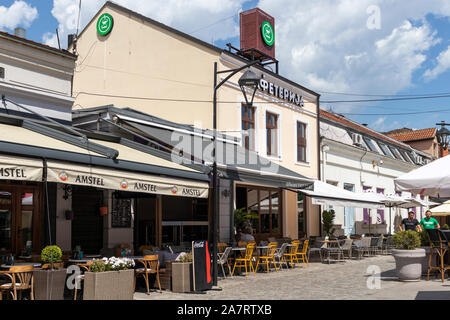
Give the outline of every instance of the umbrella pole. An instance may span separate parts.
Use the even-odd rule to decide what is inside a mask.
[[[392,226],[391,211],[392,207],[389,207],[389,234],[392,234]]]

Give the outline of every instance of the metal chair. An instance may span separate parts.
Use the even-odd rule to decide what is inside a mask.
[[[376,255],[376,253],[378,246],[378,242],[381,237],[371,237],[369,249],[371,255],[374,256]]]
[[[277,247],[276,248],[276,243],[270,243],[268,246],[267,253],[264,257],[264,255],[258,257],[256,265],[254,272],[256,273],[257,270],[260,263],[266,265],[266,271],[269,272],[270,270],[270,264],[274,265],[276,271],[278,271],[274,257]]]
[[[332,255],[338,256],[336,257],[338,258],[334,260],[337,261],[343,261],[343,252],[342,248],[340,244],[340,241],[336,241],[335,243],[334,241],[334,246],[331,246],[331,243],[329,243],[330,245],[325,248],[323,248],[323,250],[327,255],[327,259],[329,265],[330,263],[330,259]]]
[[[278,258],[278,263],[281,270],[282,268],[282,263],[284,262],[286,266],[287,269],[288,267],[287,263],[284,257],[284,254],[288,245],[288,243],[284,243],[280,246],[282,247],[276,249],[274,254],[274,258],[275,262]]]
[[[295,267],[294,262],[295,259],[296,263],[299,263],[297,255],[300,242],[299,240],[295,240],[291,242],[291,246],[288,248],[290,249],[289,252],[283,254],[286,260],[290,260],[293,269]]]
[[[232,247],[226,247],[223,252],[224,253],[218,253],[218,259],[217,263],[220,264],[224,277],[226,277],[226,274],[223,266],[226,264],[228,267],[231,278],[232,276],[231,267],[228,261],[228,258],[230,253],[232,249]]]
[[[347,256],[350,260],[352,257],[352,248],[353,240],[351,239],[345,239],[344,243],[341,248],[343,252],[343,256],[345,259],[345,253],[347,253]]]
[[[447,251],[449,247],[448,245],[448,241],[444,233],[438,229],[426,229],[426,231],[430,241],[430,245],[429,266],[427,272],[427,280],[429,280],[430,271],[435,270],[439,271],[441,274],[442,282],[444,282],[445,271],[450,268],[450,266],[444,264],[444,256]],[[434,252],[440,258],[440,262],[438,266],[432,266],[431,261]]]
[[[302,259],[302,261],[305,268],[309,264],[307,255],[308,253],[309,240],[304,240],[303,242],[301,251],[297,253],[298,258]],[[306,261],[306,266],[305,263],[305,259]]]
[[[326,243],[321,242],[318,240],[324,240],[324,238],[316,238],[314,239],[310,238],[311,243],[308,248],[308,260],[310,260],[310,257],[311,253],[315,253],[317,252],[319,253],[321,262],[323,262],[322,252],[322,248],[324,248],[326,247]]]
[[[253,252],[255,248],[255,243],[250,243],[246,246],[245,255],[243,258],[236,258],[232,273],[233,276],[234,274],[235,268],[238,267],[241,269],[241,267],[245,267],[246,277],[247,275],[247,267],[251,268],[250,269],[250,272],[255,269],[253,267],[252,260]]]

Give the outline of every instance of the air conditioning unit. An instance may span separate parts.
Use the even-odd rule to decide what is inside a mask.
[[[351,134],[352,138],[353,144],[354,145],[362,147],[363,145],[363,140],[361,134],[353,133]]]

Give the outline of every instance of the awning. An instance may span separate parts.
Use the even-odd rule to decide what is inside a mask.
[[[363,193],[357,193],[346,190],[326,183],[321,181],[316,180],[314,183],[314,190],[297,190],[300,192],[312,198],[312,204],[319,205],[330,205],[344,207],[375,208],[376,209],[384,208],[384,205],[373,198]]]
[[[244,148],[237,144],[225,142],[221,138],[217,138],[217,161],[219,174],[223,178],[255,184],[263,185],[280,188],[293,189],[298,189],[311,188],[313,183],[313,179],[301,175],[266,158],[262,157],[255,152]],[[212,156],[212,141],[210,137],[202,136],[198,133],[190,132],[185,129],[175,132],[167,128],[156,127],[135,122],[132,118],[126,117],[118,114],[117,116],[123,120],[125,124],[138,130],[150,138],[175,147],[182,147],[192,151],[197,158],[201,158],[205,163],[212,164],[214,160]],[[196,152],[202,153],[197,156]]]
[[[115,159],[109,158],[101,154],[74,145],[60,137],[53,137],[16,125],[0,123],[0,179],[7,180],[43,181],[44,158],[47,164],[47,181],[70,184],[96,187],[115,190],[200,198],[208,198],[209,178],[205,173],[170,160],[170,156],[162,157],[159,151],[149,148],[144,151],[122,144],[122,138],[110,136],[104,140],[89,138],[89,144],[94,144],[98,147],[117,151],[118,155]]]
[[[200,198],[208,198],[209,183],[204,182],[199,182],[188,180],[146,174],[136,173],[105,168],[82,165],[77,165],[68,162],[47,161],[47,181],[67,184],[94,187],[114,190],[138,192],[154,194]]]
[[[9,180],[32,181],[42,181],[43,173],[43,164],[42,160],[21,157],[8,155],[4,154],[0,154],[0,180]]]

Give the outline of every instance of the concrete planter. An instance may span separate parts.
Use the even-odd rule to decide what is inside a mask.
[[[85,272],[83,299],[86,300],[132,300],[134,293],[134,272],[133,268],[128,270],[100,272]]]
[[[429,258],[431,251],[429,246],[424,246],[426,247],[420,247],[425,250],[426,255],[425,256],[422,263],[422,274],[426,276],[429,265]],[[432,257],[431,262],[431,266],[436,266],[436,258],[434,257]]]
[[[64,291],[66,280],[67,273],[67,269],[63,268],[64,269],[46,270],[38,269],[33,271],[34,283],[34,296],[36,300],[64,300]]]
[[[172,262],[172,291],[180,293],[189,292],[193,291],[193,273],[192,262],[187,262],[183,263],[177,262]]]
[[[407,250],[393,249],[391,254],[395,257],[396,264],[397,275],[400,281],[419,281],[421,277],[422,271],[422,265],[423,261],[426,256],[425,249],[420,248],[420,249],[411,250]]]

